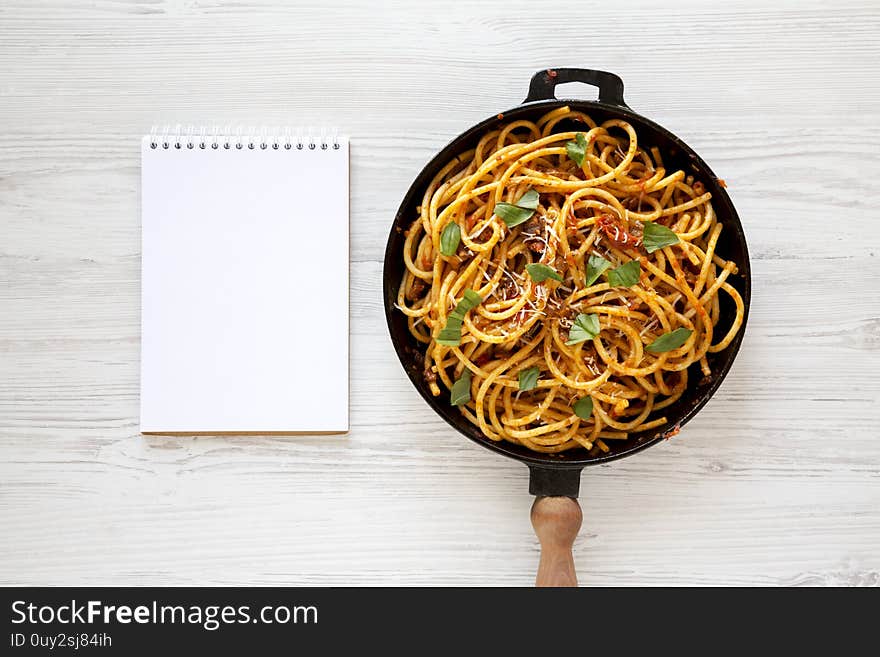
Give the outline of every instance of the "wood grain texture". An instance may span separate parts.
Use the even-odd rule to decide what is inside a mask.
[[[632,458],[583,473],[584,527],[574,547],[580,584],[880,584],[880,260],[876,209],[880,200],[880,77],[880,10],[875,2],[729,2],[724,4],[623,2],[595,6],[560,0],[548,12],[521,0],[450,3],[106,0],[74,2],[6,0],[0,14],[0,584],[532,584],[540,548],[530,526],[526,468],[471,445],[434,416],[408,383],[387,339],[381,307],[381,260],[387,228],[408,185],[431,155],[466,127],[522,101],[532,72],[550,66],[584,66],[615,71],[625,80],[627,102],[685,139],[726,180],[747,232],[753,259],[754,291],[750,323],[740,356],[720,392],[679,436]],[[349,436],[158,438],[138,435],[139,279],[139,136],[153,124],[337,125],[352,136],[352,430]]]

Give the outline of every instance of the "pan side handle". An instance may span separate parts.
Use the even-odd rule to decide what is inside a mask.
[[[555,87],[559,84],[571,82],[578,82],[597,87],[599,91],[599,102],[627,107],[623,97],[624,86],[621,78],[610,72],[590,69],[570,68],[558,68],[539,71],[533,75],[527,97],[523,102],[527,103],[532,101],[556,99],[555,94]]]
[[[579,488],[581,469],[560,470],[530,466],[530,492],[536,496],[531,511],[531,521],[541,546],[541,554],[536,579],[536,587],[577,587],[576,571],[572,551],[573,544],[582,523],[582,512],[577,499]]]

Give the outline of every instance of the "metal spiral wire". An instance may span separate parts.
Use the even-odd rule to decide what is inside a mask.
[[[184,126],[179,124],[175,126],[153,126],[149,136],[149,147],[154,150],[313,150],[337,150],[341,148],[340,138],[337,130],[326,128],[296,128],[269,126],[254,127],[234,126]]]

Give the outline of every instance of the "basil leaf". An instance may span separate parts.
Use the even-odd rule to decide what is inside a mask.
[[[495,207],[494,213],[503,220],[508,227],[513,227],[521,224],[528,220],[534,214],[534,210],[525,209],[505,202],[498,202]]]
[[[593,401],[591,396],[586,396],[581,398],[573,405],[573,409],[576,415],[582,419],[587,420],[591,418],[593,409]]]
[[[526,264],[526,269],[533,282],[540,283],[549,278],[561,282],[563,281],[562,276],[551,267],[542,263]]]
[[[569,332],[569,338],[565,345],[574,345],[594,338],[600,333],[600,328],[597,314],[579,314],[576,318]]]
[[[463,292],[463,298],[456,307],[456,311],[461,310],[462,314],[476,307],[482,302],[482,298],[474,290],[468,289]]]
[[[592,255],[589,258],[587,263],[586,278],[585,282],[587,287],[591,286],[599,277],[603,272],[611,266],[611,262],[600,256]]]
[[[681,347],[688,339],[693,332],[692,330],[682,327],[680,327],[670,332],[663,334],[646,347],[646,350],[652,353],[661,353],[670,351]]]
[[[441,235],[440,246],[440,251],[443,256],[453,256],[457,251],[460,241],[461,233],[459,225],[452,220],[444,229]]]
[[[460,325],[458,328],[444,327],[438,334],[436,341],[438,344],[442,344],[446,346],[460,346],[461,336]]]
[[[469,403],[471,399],[470,392],[472,375],[470,369],[465,369],[460,378],[453,383],[450,394],[450,401],[451,405],[456,406]]]
[[[679,238],[675,232],[664,226],[650,221],[643,222],[643,243],[648,253],[652,253],[662,248],[680,242]]]
[[[496,203],[494,214],[501,218],[508,227],[513,227],[527,221],[536,211],[539,200],[539,195],[535,190],[529,189],[514,204],[503,202]]]
[[[639,260],[633,260],[607,272],[607,279],[609,284],[613,287],[630,287],[638,283],[640,276],[641,268]]]
[[[540,369],[537,367],[532,367],[527,369],[520,371],[518,377],[520,391],[527,391],[535,388],[540,375]]]
[[[586,155],[587,143],[586,136],[582,133],[577,133],[575,141],[569,142],[566,143],[566,150],[569,158],[575,162],[581,168]]]
[[[437,343],[447,346],[459,346],[461,341],[461,329],[465,313],[482,303],[482,298],[474,291],[469,289],[464,292],[463,298],[449,315],[445,326],[438,334],[435,340]]]
[[[515,204],[518,207],[525,209],[536,210],[539,202],[539,193],[532,189],[530,189],[525,192]]]

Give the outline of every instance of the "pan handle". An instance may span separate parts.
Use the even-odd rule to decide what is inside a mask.
[[[623,97],[624,85],[620,77],[612,73],[598,70],[574,68],[557,68],[543,70],[534,74],[531,80],[528,94],[524,102],[556,99],[555,94],[555,87],[559,84],[570,82],[580,82],[594,86],[599,89],[598,102],[627,107]]]
[[[537,495],[531,510],[531,522],[541,545],[541,554],[536,579],[536,587],[574,587],[578,585],[572,550],[573,544],[582,523],[582,512],[577,499],[579,488],[581,469],[553,469],[530,466],[530,493]]]

